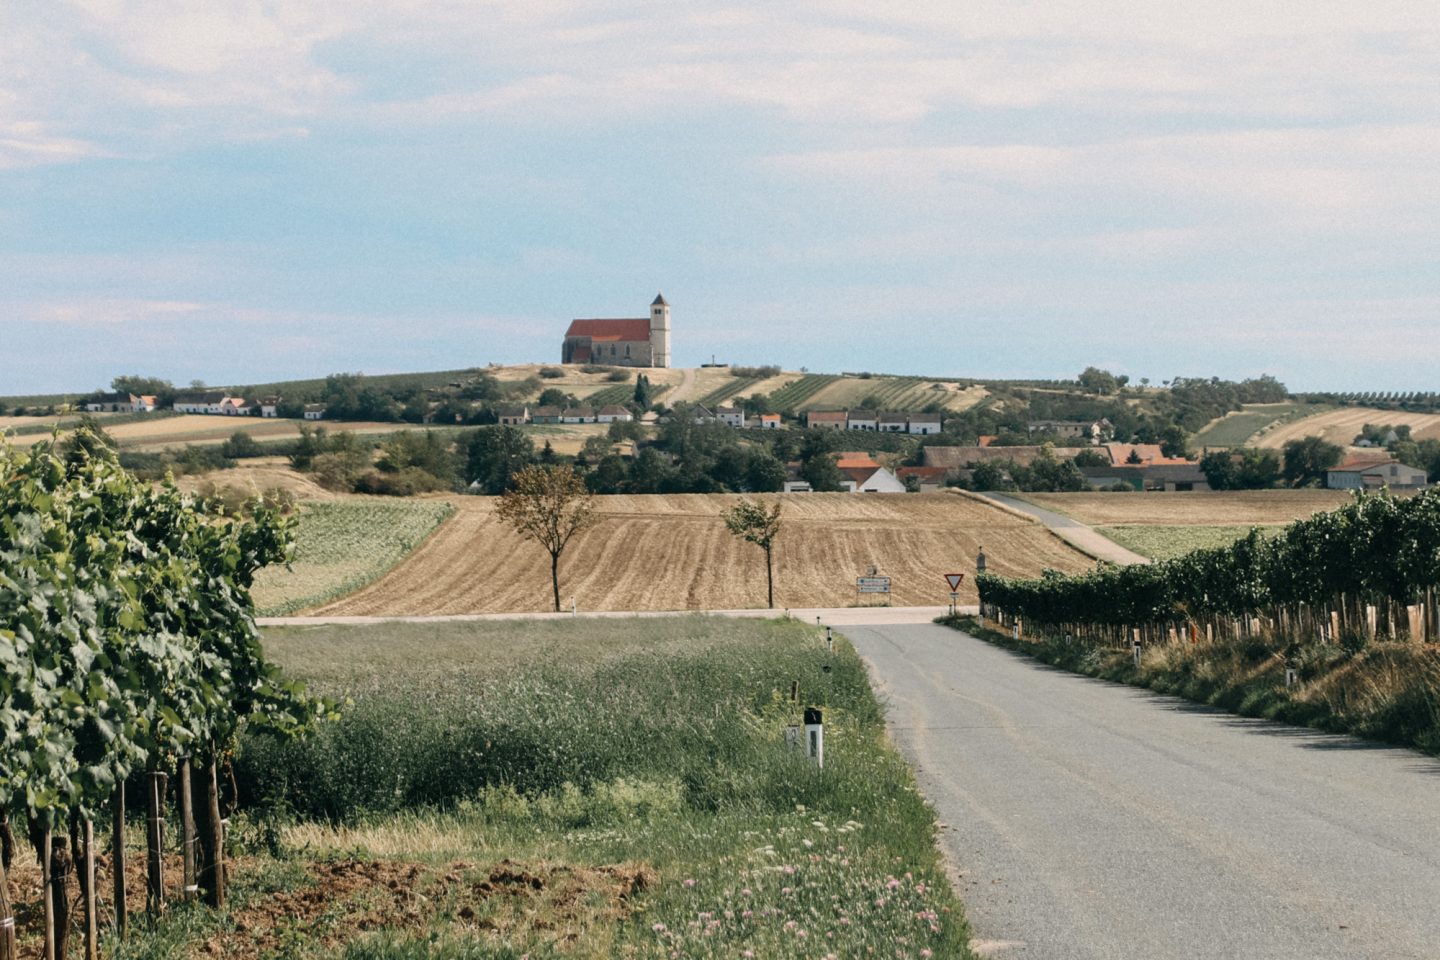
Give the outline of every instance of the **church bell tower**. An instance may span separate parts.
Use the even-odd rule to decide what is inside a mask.
[[[671,327],[670,316],[670,307],[661,293],[657,295],[651,306],[650,321],[651,366],[666,368],[671,367],[670,338]]]

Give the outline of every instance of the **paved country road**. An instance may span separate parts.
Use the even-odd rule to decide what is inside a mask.
[[[843,611],[832,618],[871,664],[890,703],[891,734],[917,769],[921,787],[947,826],[940,837],[957,870],[980,951],[998,958],[1249,960],[1431,960],[1440,956],[1440,761],[1416,753],[1225,714],[1195,704],[1060,671],[936,625],[847,625]]]

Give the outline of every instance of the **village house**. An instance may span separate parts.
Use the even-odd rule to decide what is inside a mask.
[[[590,407],[573,407],[563,411],[561,422],[568,424],[584,424],[597,422],[595,410]]]
[[[531,422],[535,424],[558,424],[563,422],[563,410],[557,406],[546,405],[535,408],[531,415]]]
[[[706,407],[697,403],[690,406],[690,411],[693,422],[697,424],[705,424],[718,422],[715,414]]]
[[[252,404],[243,397],[224,397],[215,412],[220,415],[231,416],[249,416],[252,411]]]
[[[634,418],[633,414],[628,408],[618,405],[606,405],[599,410],[597,417],[598,423],[627,422],[632,422]]]
[[[1418,488],[1427,486],[1427,475],[1425,470],[1409,466],[1393,459],[1381,461],[1349,461],[1327,471],[1326,486],[1331,489],[1355,490],[1385,487],[1398,488]]]
[[[131,395],[130,399],[131,403],[131,412],[138,413],[147,413],[154,412],[158,406],[158,398],[153,395],[141,395],[139,396]]]
[[[100,395],[86,402],[85,406],[86,412],[132,412],[133,408],[132,403],[134,399],[133,395],[122,393],[109,393]]]
[[[279,397],[273,395],[262,398],[259,402],[260,417],[265,418],[278,418],[278,409],[281,401]]]
[[[759,416],[758,421],[760,429],[779,429],[781,426],[781,416],[777,413],[764,413]]]
[[[908,432],[913,435],[930,435],[939,434],[942,429],[942,422],[939,414],[911,414],[908,420]]]
[[[667,367],[671,366],[670,347],[671,322],[670,307],[662,295],[657,295],[651,306],[649,318],[589,319],[573,319],[562,342],[561,362],[565,364],[599,364],[648,367]]]
[[[912,466],[899,468],[896,472],[897,479],[909,490],[913,487],[915,492],[928,493],[941,491],[945,486],[947,470],[943,467],[937,467]]]
[[[844,480],[842,484],[847,491],[859,493],[905,493],[906,489],[904,485],[897,477],[864,452],[842,452],[837,455],[837,466]]]
[[[1061,438],[1081,438],[1089,440],[1093,443],[1098,443],[1102,437],[1109,434],[1113,427],[1107,417],[1094,421],[1066,421],[1044,420],[1031,421],[1027,423],[1027,431],[1031,434],[1037,433],[1052,434]]]
[[[205,392],[201,393],[188,393],[178,395],[172,405],[172,409],[178,413],[193,414],[208,414],[212,412],[212,408],[218,406],[224,398],[224,394],[217,392]]]
[[[852,430],[872,432],[878,430],[878,419],[875,411],[860,409],[848,412],[848,429]]]
[[[514,426],[520,426],[529,422],[529,411],[527,405],[518,407],[507,407],[500,410],[497,417],[499,425]]]
[[[893,411],[880,412],[877,419],[878,432],[907,433],[909,418],[907,413]]]
[[[743,408],[723,406],[718,406],[715,411],[718,421],[730,427],[741,428],[745,427],[745,412]]]
[[[312,403],[304,405],[303,412],[303,418],[308,421],[318,421],[324,418],[327,408],[326,404],[318,403]]]
[[[809,411],[806,415],[807,427],[813,429],[835,429],[842,430],[847,429],[847,413],[843,411]]]

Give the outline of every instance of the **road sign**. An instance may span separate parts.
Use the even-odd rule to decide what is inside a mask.
[[[890,594],[891,578],[882,576],[857,577],[857,587],[859,593],[871,593]]]
[[[945,574],[945,578],[950,588],[952,593],[959,591],[960,585],[965,576],[963,573],[951,573]]]

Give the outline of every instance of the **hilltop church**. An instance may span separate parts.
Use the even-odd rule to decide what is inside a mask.
[[[658,294],[651,306],[649,318],[605,319],[573,319],[567,331],[562,346],[562,364],[599,364],[623,366],[670,367],[670,307],[662,295]]]

